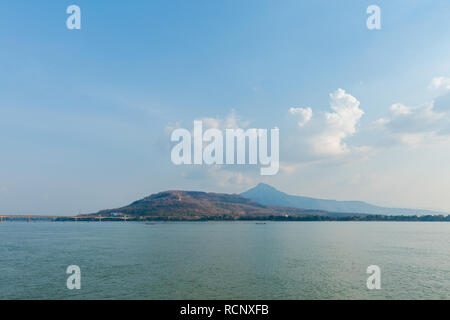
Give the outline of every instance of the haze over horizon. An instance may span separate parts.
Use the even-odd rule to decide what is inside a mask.
[[[29,1],[20,0],[0,5],[0,69],[0,214],[12,213],[69,215],[118,207],[160,191],[176,189],[231,193],[240,193],[262,182],[289,194],[325,199],[361,201],[380,206],[403,208],[421,208],[450,212],[450,64],[450,5],[445,0],[409,2],[375,1],[382,9],[382,30],[371,31],[366,28],[366,9],[373,1],[355,1],[338,2],[321,0],[307,3],[291,0],[281,2],[263,1],[190,2],[182,1],[160,2],[136,1],[129,5],[79,0],[83,19],[81,31],[68,30],[65,26],[67,2],[43,2],[29,10]],[[174,166],[170,160],[170,131],[178,127],[192,129],[193,120],[203,120],[207,126],[217,128],[280,128],[280,172],[273,177],[262,177],[257,166]]]
[[[435,215],[450,214],[442,210],[430,208],[411,208],[389,207],[378,206],[375,204],[357,200],[346,200],[322,199],[300,195],[290,194],[282,191],[272,186],[265,183],[257,183],[259,184],[241,193],[222,193],[209,190],[186,190],[176,189],[162,190],[153,194],[149,194],[140,199],[136,199],[125,204],[121,204],[121,207],[125,207],[145,198],[169,192],[192,192],[229,195],[239,195],[265,205],[275,205],[275,206],[296,208],[308,210],[323,210],[330,213],[348,213],[386,215]],[[97,212],[119,210],[106,207]],[[47,215],[30,212],[22,214],[35,215]],[[95,212],[80,212],[72,215],[95,213]],[[305,199],[308,204],[301,205],[298,203],[304,203]],[[20,215],[20,212],[12,213],[7,213]],[[72,216],[70,215],[63,215],[57,214],[57,216]],[[273,199],[265,199],[266,195]],[[292,199],[289,200],[285,199],[286,196]],[[297,198],[293,203],[292,198]],[[299,197],[301,202],[297,202]],[[312,205],[309,201],[313,201]]]

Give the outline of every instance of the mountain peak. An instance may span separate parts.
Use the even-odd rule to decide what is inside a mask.
[[[258,185],[251,189],[241,194],[243,196],[250,199],[263,204],[267,203],[271,203],[271,205],[280,206],[284,203],[287,203],[285,198],[289,196],[288,195],[267,184],[263,183],[259,183]],[[257,198],[259,200],[253,200]]]
[[[259,183],[258,185],[248,191],[253,190],[260,190],[271,191],[275,191],[280,192],[280,191],[273,187],[265,183]]]
[[[351,213],[358,214],[362,213],[367,214],[390,215],[410,215],[437,214],[433,211],[399,208],[388,208],[376,206],[371,204],[359,201],[344,201],[330,200],[290,195],[279,190],[265,183],[261,183],[253,188],[240,194],[243,196],[264,205],[273,206],[290,207],[311,210],[322,210],[330,212],[347,213]]]

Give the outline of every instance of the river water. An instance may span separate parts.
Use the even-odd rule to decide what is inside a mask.
[[[178,222],[149,224],[133,222],[0,222],[0,299],[450,299],[450,223],[400,222],[269,222],[262,224],[251,222]],[[69,290],[66,286],[68,265],[78,265],[81,271],[81,290]],[[366,281],[369,276],[366,271],[371,264],[381,268],[381,290],[367,290]]]

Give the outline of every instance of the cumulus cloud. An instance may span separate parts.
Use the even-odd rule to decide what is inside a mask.
[[[364,112],[360,107],[360,102],[353,96],[342,89],[339,89],[330,94],[330,107],[335,112],[325,112],[325,124],[321,133],[311,138],[310,143],[311,141],[313,149],[317,154],[326,155],[338,155],[350,151],[344,140],[348,137],[356,133],[358,123]]]
[[[290,114],[295,116],[298,117],[298,122],[297,122],[300,127],[302,127],[312,119],[313,113],[311,107],[306,107],[308,108],[290,108],[289,111]]]
[[[296,127],[282,127],[280,132],[283,132],[282,149],[281,153],[283,157],[289,164],[284,166],[286,172],[292,171],[291,163],[307,162],[321,160],[330,160],[350,153],[356,147],[348,145],[348,138],[355,134],[358,128],[359,122],[364,113],[360,106],[360,102],[353,96],[342,89],[338,89],[329,95],[329,109],[322,111],[315,111],[313,116],[313,111],[311,107],[305,108],[292,108],[288,109],[289,121],[296,120]]]
[[[433,78],[429,86],[430,89],[440,89],[442,88],[446,90],[450,90],[450,78],[448,78],[441,76],[442,77],[437,77]]]
[[[385,117],[378,119],[374,123],[376,129],[382,129],[387,134],[389,139],[384,138],[387,141],[396,141],[397,143],[404,144],[411,146],[417,146],[436,139],[437,137],[445,135],[444,131],[448,126],[448,115],[444,112],[437,112],[434,107],[434,101],[421,106],[415,107],[406,106],[400,103],[393,104],[390,108],[390,113]]]
[[[391,106],[390,110],[390,114],[387,119],[379,119],[378,122],[384,122],[384,126],[388,127],[392,131],[404,131],[415,132],[432,131],[436,129],[436,122],[444,117],[446,113],[440,112],[435,112],[434,107],[434,101],[431,102],[418,107],[408,107],[398,103]]]

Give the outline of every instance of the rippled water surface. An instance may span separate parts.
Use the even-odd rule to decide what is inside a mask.
[[[143,223],[25,222],[0,222],[0,299],[358,299],[450,299],[450,223],[350,222],[270,222],[263,224],[243,222],[159,223],[152,225]],[[369,291],[366,286],[366,270],[369,265],[378,265],[381,269],[381,290]],[[77,264],[81,269],[81,290],[67,290],[66,285],[66,267]]]

